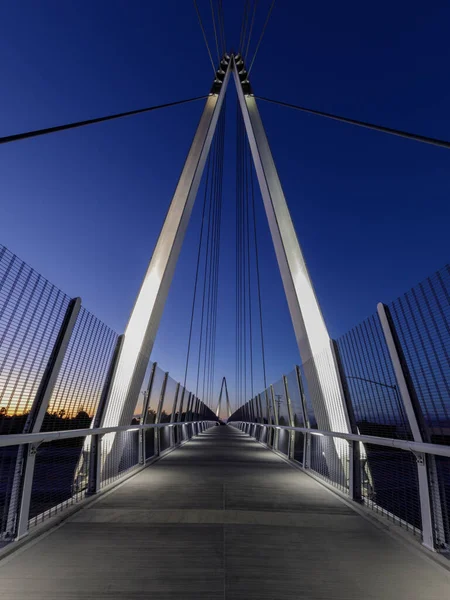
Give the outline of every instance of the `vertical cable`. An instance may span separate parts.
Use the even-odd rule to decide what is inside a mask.
[[[215,16],[215,12],[213,6],[213,0],[210,0],[211,13],[213,25],[215,41],[216,45],[217,55],[218,59],[218,63],[220,63],[220,55],[218,38],[216,26]]]
[[[253,168],[250,169],[251,193],[252,202],[253,224],[254,243],[255,251],[255,260],[257,280],[257,288],[259,312],[260,333],[261,341],[262,362],[264,382],[264,389],[268,388],[267,387],[266,365],[265,356],[264,331],[263,327],[262,304],[261,291],[258,247],[257,238],[256,216],[255,205],[254,183]]]

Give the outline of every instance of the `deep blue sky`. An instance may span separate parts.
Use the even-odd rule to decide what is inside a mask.
[[[166,212],[202,108],[200,103],[0,147],[0,241],[73,297],[80,294],[85,306],[120,333],[123,329]],[[294,221],[331,335],[336,337],[374,311],[378,301],[392,299],[448,261],[450,152],[363,130],[261,103],[260,108]],[[212,72],[190,0],[73,2],[20,0],[1,3],[0,20],[1,135],[208,93]],[[450,5],[447,1],[419,2],[303,2],[278,0],[251,76],[255,93],[450,140],[450,82],[448,77]],[[229,90],[224,222],[218,332],[217,380],[226,374],[232,386],[234,375],[234,170],[235,93],[232,85]],[[183,374],[199,218],[198,204],[187,236],[152,357],[179,379]],[[263,290],[269,382],[290,370],[299,359],[265,218],[261,209],[258,214],[264,271]],[[237,44],[243,1],[224,1],[228,47]],[[270,0],[260,0],[255,33],[260,31]],[[212,42],[209,0],[198,0]],[[259,370],[255,388],[262,388]]]

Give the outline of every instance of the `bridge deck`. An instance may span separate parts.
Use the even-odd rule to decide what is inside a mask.
[[[356,513],[335,495],[306,475],[291,468],[281,459],[242,433],[230,427],[215,427],[142,472],[90,507],[79,512],[58,529],[6,560],[0,572],[1,600],[28,598],[39,600],[91,598],[114,600],[146,598],[195,600],[204,599],[282,600],[286,599],[355,600],[365,599],[402,600],[422,599],[436,600],[449,597],[450,577],[444,570],[413,549],[395,540]]]

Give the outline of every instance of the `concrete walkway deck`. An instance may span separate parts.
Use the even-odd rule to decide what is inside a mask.
[[[4,600],[28,599],[45,600],[105,599],[212,600],[234,599],[251,600],[364,600],[442,600],[450,597],[450,574],[419,552],[397,541],[352,510],[334,494],[305,474],[294,470],[281,459],[233,427],[214,427],[170,454],[91,506],[79,512],[53,532],[5,560],[0,570],[0,597]]]

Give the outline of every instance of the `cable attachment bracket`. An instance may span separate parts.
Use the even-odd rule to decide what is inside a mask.
[[[210,91],[210,95],[215,94],[219,94],[227,71],[231,58],[226,52],[220,61],[213,84]]]
[[[245,64],[242,55],[239,53],[234,56],[235,65],[242,87],[243,91],[245,95],[252,95],[253,93],[250,83],[248,79],[248,73],[245,67]]]

